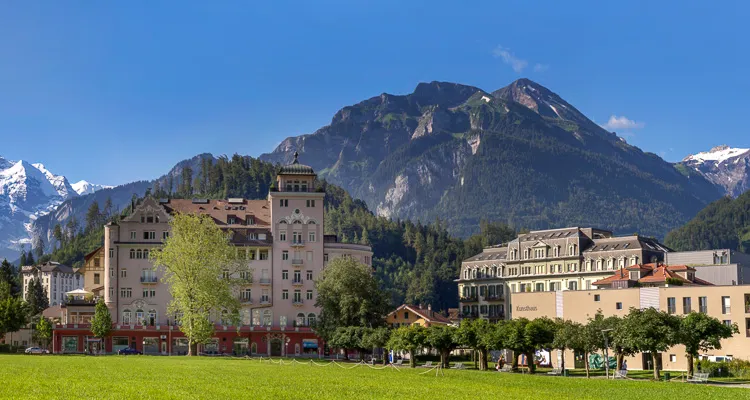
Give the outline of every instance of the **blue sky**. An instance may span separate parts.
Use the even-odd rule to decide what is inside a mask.
[[[309,133],[326,124],[339,108],[385,92],[399,94],[411,92],[418,82],[437,80],[469,84],[491,91],[525,76],[550,88],[598,123],[611,122],[631,143],[673,161],[720,144],[750,148],[746,119],[750,86],[747,18],[750,7],[740,2],[642,1],[615,2],[443,1],[316,1],[288,2],[74,2],[25,1],[0,3],[0,156],[45,163],[50,170],[68,176],[72,183],[82,178],[96,183],[117,184],[159,176],[180,160],[203,152],[258,155],[269,151],[286,136]]]

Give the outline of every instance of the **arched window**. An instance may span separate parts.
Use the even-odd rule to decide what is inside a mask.
[[[284,219],[283,219],[279,221],[279,224],[287,224],[287,221]]]
[[[602,260],[600,259],[599,258],[596,262],[596,270],[603,270],[602,265]]]
[[[251,354],[257,354],[257,343],[253,342],[251,345]]]
[[[272,318],[272,312],[269,310],[265,310],[263,313],[263,326],[271,326]]]
[[[155,222],[158,223],[160,222],[159,216],[157,214],[155,217]]]
[[[137,325],[144,325],[145,320],[144,316],[144,312],[142,309],[138,309],[137,311],[136,309],[135,318],[136,318],[135,323]]]
[[[149,326],[155,326],[157,321],[157,314],[156,310],[152,309],[150,309],[148,313],[148,321],[147,321]]]
[[[299,220],[295,220],[291,223],[296,224],[301,224],[303,223]]]
[[[308,321],[307,319],[308,326],[314,326],[316,321],[316,315],[313,313],[309,313],[308,316]]]
[[[122,323],[125,325],[130,325],[131,323],[131,312],[129,309],[125,309],[124,311],[123,309],[122,319]]]
[[[142,255],[143,254],[141,249],[137,249],[136,252],[136,257],[137,259],[141,259],[143,258]]]
[[[307,223],[310,225],[315,225],[316,223],[316,221],[315,220],[311,220]]]
[[[305,326],[305,317],[304,313],[298,313],[296,319],[296,326]]]
[[[149,251],[148,249],[144,249],[143,252],[143,257],[144,259],[148,259],[149,257]]]
[[[300,345],[301,344],[297,343],[295,345],[295,355],[300,355]]]
[[[135,249],[130,249],[130,259],[135,259]]]

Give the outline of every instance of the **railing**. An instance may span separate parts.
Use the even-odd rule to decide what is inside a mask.
[[[261,278],[260,280],[260,284],[263,285],[269,285],[271,283],[271,279],[269,278]]]
[[[141,276],[140,278],[140,282],[143,283],[158,283],[158,278],[155,276]]]
[[[476,295],[472,295],[474,296],[461,297],[460,300],[462,302],[474,302],[478,301],[478,299]]]
[[[303,260],[301,259],[292,259],[291,262],[293,266],[299,266],[303,265]]]
[[[476,318],[478,317],[478,313],[476,312],[470,312],[468,313],[462,313],[458,315],[462,318]]]
[[[322,188],[309,188],[309,187],[303,190],[299,188],[295,191],[293,187],[291,188],[279,188],[274,186],[270,188],[271,193],[272,192],[286,192],[319,193],[325,193],[324,189]]]
[[[300,239],[296,239],[298,240],[292,240],[291,243],[292,246],[304,246],[304,240]]]
[[[238,297],[239,302],[243,304],[253,304],[253,299],[249,297],[245,297],[239,296],[241,297]]]
[[[264,298],[262,297],[260,301],[261,306],[262,305],[265,305],[270,304],[270,299],[268,298]]]
[[[503,300],[503,295],[501,294],[494,294],[490,295],[484,295],[483,298],[486,301],[494,301]]]
[[[99,299],[93,298],[91,299],[67,299],[65,303],[68,306],[95,306],[98,300]]]
[[[294,279],[292,282],[293,285],[301,285],[303,284],[303,280],[301,279]]]
[[[303,300],[299,299],[301,300],[293,300],[293,305],[296,306],[302,306],[303,304]]]

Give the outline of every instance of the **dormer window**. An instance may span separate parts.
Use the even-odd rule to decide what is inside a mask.
[[[229,225],[233,225],[237,223],[237,221],[236,217],[232,216],[229,216],[227,222]]]
[[[638,281],[640,278],[640,271],[630,271],[629,274],[629,280],[636,281]]]
[[[247,219],[247,225],[255,225],[255,218],[253,216],[249,216]]]

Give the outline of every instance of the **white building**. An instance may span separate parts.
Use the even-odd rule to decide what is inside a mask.
[[[66,300],[66,292],[81,288],[83,288],[83,276],[70,266],[51,261],[44,264],[33,266],[23,266],[21,271],[23,279],[23,297],[26,298],[29,281],[35,278],[40,278],[43,289],[46,291],[50,306],[54,306],[64,304]]]

